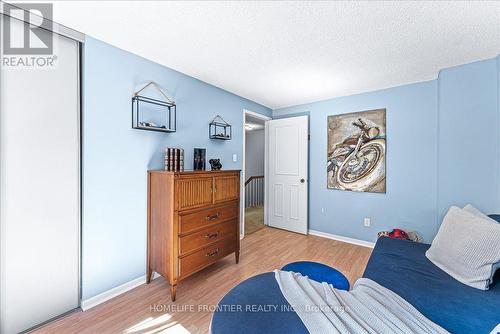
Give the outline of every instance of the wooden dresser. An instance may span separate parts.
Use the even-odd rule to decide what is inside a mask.
[[[153,272],[159,273],[170,283],[172,301],[175,300],[177,283],[183,279],[199,271],[220,259],[235,252],[236,264],[239,260],[240,240],[239,234],[240,170],[225,170],[223,171],[190,171],[180,172],[158,171],[148,171],[148,221],[147,284],[151,281]]]

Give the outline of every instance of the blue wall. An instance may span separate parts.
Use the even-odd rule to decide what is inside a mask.
[[[500,55],[496,58],[459,66],[441,71],[437,80],[356,95],[274,110],[273,117],[284,117],[302,113],[310,113],[310,180],[309,229],[369,241],[376,241],[376,232],[399,227],[420,232],[427,242],[431,242],[449,206],[471,203],[488,213],[500,212],[500,86]],[[326,189],[326,170],[327,116],[378,108],[387,108],[387,194],[349,192]],[[372,221],[371,229],[363,226],[363,217],[370,217]]]
[[[431,81],[384,90],[323,101],[273,111],[273,115],[278,116],[305,112],[309,112],[310,122],[309,229],[354,238],[371,241],[375,241],[377,231],[385,230],[397,226],[421,231],[428,240],[434,232],[436,221],[436,181],[437,145],[436,141],[437,121],[437,96],[436,81]],[[349,192],[327,189],[326,183],[327,121],[328,115],[340,114],[386,107],[387,137],[387,194]],[[371,217],[371,227],[367,228],[363,226],[363,217]]]
[[[83,63],[83,163],[82,298],[85,299],[144,275],[146,259],[146,169],[163,169],[163,151],[165,147],[181,147],[185,149],[185,168],[192,169],[193,147],[206,147],[208,158],[220,158],[225,169],[241,169],[243,108],[267,115],[272,114],[270,109],[188,76],[91,38],[85,40]],[[177,132],[170,134],[150,132],[131,129],[131,95],[140,85],[152,80],[158,82],[177,102]],[[215,141],[208,139],[208,123],[217,114],[221,114],[233,127],[233,141]],[[238,154],[238,162],[232,163],[232,153]]]
[[[439,133],[438,137],[439,147],[438,174],[438,218],[440,222],[451,205],[464,205],[470,202],[484,212],[491,213],[500,211],[499,180],[500,160],[498,92],[498,81],[497,58],[442,70],[439,75]]]

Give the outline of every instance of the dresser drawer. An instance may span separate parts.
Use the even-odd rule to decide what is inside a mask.
[[[208,227],[198,232],[193,233],[179,238],[179,255],[183,255],[192,251],[208,245],[220,240],[228,238],[235,238],[237,234],[237,222],[235,218],[234,220],[228,221]]]
[[[221,240],[192,254],[179,258],[179,275],[181,279],[185,277],[230,254],[237,250],[237,246],[236,235],[235,237]]]
[[[179,214],[179,234],[181,235],[201,229],[218,223],[229,219],[238,217],[238,205],[239,204],[235,203],[230,205],[221,207],[212,208],[185,215]]]

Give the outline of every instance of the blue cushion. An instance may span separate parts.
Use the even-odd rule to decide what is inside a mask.
[[[500,223],[500,214],[492,214],[487,216],[495,220]]]
[[[332,285],[336,288],[342,290],[349,290],[349,282],[345,276],[341,273],[335,269],[326,265],[320,263],[307,261],[299,261],[297,262],[289,263],[282,268],[283,271],[291,271],[295,272],[300,273],[304,276],[307,276],[311,279],[320,282],[324,282],[328,283]]]

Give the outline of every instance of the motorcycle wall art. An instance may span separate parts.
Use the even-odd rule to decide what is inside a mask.
[[[327,182],[328,188],[341,190],[367,192],[386,193],[386,109],[381,109],[337,115],[328,116],[327,171]]]

